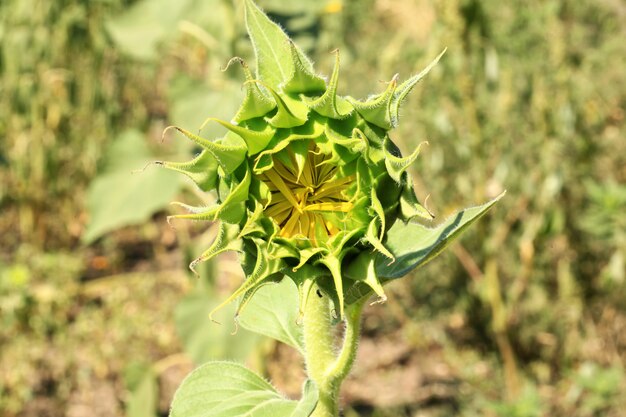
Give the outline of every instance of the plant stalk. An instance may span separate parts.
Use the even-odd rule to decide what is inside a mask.
[[[319,398],[318,403],[311,417],[339,417],[339,393],[342,382],[349,373],[355,360],[360,334],[360,320],[364,302],[358,302],[346,308],[344,340],[339,353],[335,354],[335,341],[331,315],[331,309],[330,300],[325,296],[320,296],[321,292],[315,287],[315,293],[310,297],[305,308],[303,324],[305,348],[305,359],[309,378],[316,382],[319,390]]]

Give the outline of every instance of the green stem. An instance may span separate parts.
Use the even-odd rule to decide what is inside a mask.
[[[305,360],[309,377],[319,384],[324,378],[328,364],[334,360],[334,340],[332,330],[329,299],[325,296],[321,297],[317,286],[313,286],[311,295],[308,299],[305,308],[303,320],[303,326],[305,349]]]
[[[305,347],[305,359],[309,378],[316,382],[319,390],[319,399],[317,407],[311,417],[339,417],[338,396],[341,384],[350,371],[355,360],[360,332],[360,321],[363,303],[358,303],[347,307],[346,312],[344,341],[338,356],[334,351],[335,341],[330,312],[331,306],[328,297],[320,297],[316,286],[314,292],[309,298],[305,308],[303,324]]]
[[[344,339],[342,348],[335,362],[327,372],[327,377],[337,385],[339,386],[348,375],[355,361],[357,353],[361,330],[361,316],[364,304],[364,300],[347,307],[346,313]]]

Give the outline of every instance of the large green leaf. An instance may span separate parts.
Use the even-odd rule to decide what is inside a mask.
[[[151,215],[167,206],[181,188],[183,183],[176,173],[154,168],[149,168],[141,172],[131,172],[141,168],[154,159],[150,153],[143,136],[140,132],[132,130],[124,133],[117,138],[105,156],[106,164],[104,172],[96,177],[89,186],[87,193],[87,207],[90,218],[82,238],[85,243],[89,243],[109,232],[124,226],[140,224],[149,219]]]
[[[302,398],[299,402],[287,399],[277,392],[275,388],[260,376],[239,364],[227,362],[210,362],[194,370],[183,382],[176,392],[171,406],[170,417],[309,417],[317,404],[318,394],[318,389],[312,381],[307,381],[304,386]]]
[[[227,306],[223,315],[231,320],[220,325],[209,319],[209,312],[222,300],[203,291],[197,290],[188,295],[176,305],[175,314],[176,329],[183,344],[185,351],[197,365],[216,359],[246,360],[259,342],[259,336],[251,332],[240,331],[233,335],[234,324],[231,319],[235,314],[235,306]]]
[[[298,290],[292,279],[285,278],[279,283],[270,283],[260,288],[250,300],[241,313],[238,320],[242,327],[255,332],[275,339],[292,346],[303,353],[304,349],[302,333],[302,327],[297,324],[298,308]]]
[[[418,223],[397,221],[387,233],[384,245],[393,254],[395,261],[391,263],[388,257],[378,254],[375,260],[375,270],[381,284],[402,277],[414,269],[425,264],[440,253],[465,230],[489,210],[505,193],[482,205],[465,209],[453,215],[433,229]],[[360,274],[364,273],[358,266],[363,263],[358,259],[346,268],[346,275],[350,278],[357,280],[346,292],[346,303],[352,303],[371,294],[371,288],[362,281]],[[359,256],[372,256],[366,253]]]

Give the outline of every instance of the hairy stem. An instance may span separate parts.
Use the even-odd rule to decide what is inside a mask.
[[[355,360],[360,332],[360,321],[363,303],[358,303],[347,308],[346,313],[344,339],[340,352],[336,356],[334,348],[335,344],[333,328],[331,320],[329,299],[316,290],[316,294],[310,297],[305,308],[304,323],[305,359],[309,378],[316,382],[319,389],[319,402],[311,417],[339,417],[338,396],[341,384],[350,371]]]
[[[329,300],[326,296],[321,296],[321,292],[316,287],[312,290],[316,292],[308,298],[304,312],[303,323],[304,339],[306,352],[305,357],[306,364],[309,377],[319,384],[325,377],[326,370],[329,364],[333,362],[335,358],[334,349],[334,339],[332,329],[330,310],[331,308]]]
[[[361,317],[364,301],[361,301],[348,307],[346,313],[344,339],[341,350],[336,360],[328,370],[326,374],[328,379],[338,386],[342,383],[349,373],[355,361],[357,352],[361,329]]]

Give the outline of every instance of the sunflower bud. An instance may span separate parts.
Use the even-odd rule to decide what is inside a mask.
[[[397,125],[400,105],[414,86],[437,63],[443,52],[421,73],[399,84],[396,76],[389,81],[382,92],[362,100],[337,95],[340,73],[340,54],[336,50],[334,70],[328,81],[315,73],[310,60],[251,0],[245,3],[247,28],[256,53],[257,70],[255,75],[241,59],[230,60],[240,64],[245,78],[243,103],[231,122],[210,118],[205,123],[217,123],[229,130],[224,137],[214,140],[205,139],[179,127],[172,127],[204,149],[197,157],[186,163],[162,162],[163,166],[183,173],[193,180],[202,191],[216,193],[217,204],[207,207],[194,207],[178,203],[189,212],[170,217],[180,219],[203,220],[220,223],[218,235],[213,243],[190,267],[229,250],[240,251],[246,280],[222,305],[241,297],[240,308],[245,307],[246,303],[262,285],[288,277],[299,286],[301,312],[315,283],[334,300],[339,317],[343,315],[345,278],[341,269],[348,259],[355,260],[361,253],[381,253],[391,264],[396,259],[384,244],[386,231],[398,220],[405,222],[417,217],[432,219],[431,213],[419,203],[406,170],[417,159],[420,148],[404,158],[387,133]],[[382,301],[386,298],[380,281],[374,271],[361,278]]]

